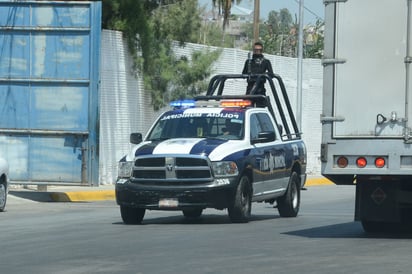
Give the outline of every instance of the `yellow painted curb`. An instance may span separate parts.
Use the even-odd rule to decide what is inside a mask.
[[[58,192],[51,192],[50,195],[51,200],[57,202],[75,202],[96,201],[111,200],[115,200],[115,190],[97,190],[93,191],[80,191]],[[334,182],[322,177],[317,178],[307,178],[305,185],[305,187],[313,186],[328,185],[334,185]]]
[[[327,185],[334,185],[334,183],[326,178],[307,178],[305,185],[306,186],[310,186]]]
[[[91,201],[114,200],[115,200],[115,191],[113,190],[100,190],[96,191],[83,191],[61,192],[54,192],[50,194],[51,197],[53,201],[64,202],[72,202]]]

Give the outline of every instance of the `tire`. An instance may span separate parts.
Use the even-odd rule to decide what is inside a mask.
[[[252,190],[249,178],[246,176],[242,176],[240,180],[235,193],[231,204],[228,209],[229,219],[230,217],[231,222],[236,223],[248,223],[251,213]]]
[[[125,224],[140,224],[142,221],[145,214],[145,209],[143,208],[134,208],[130,207],[120,206],[121,215],[122,219]]]
[[[296,217],[298,214],[300,206],[300,183],[298,175],[296,172],[292,172],[289,181],[287,190],[285,194],[277,200],[277,205],[279,213],[281,217]]]
[[[0,181],[0,212],[3,212],[5,209],[6,204],[7,200],[7,191],[4,181],[2,184]]]
[[[365,232],[370,233],[397,233],[406,231],[409,232],[409,229],[405,230],[406,227],[407,229],[407,226],[402,226],[402,223],[394,222],[395,223],[380,221],[370,221],[362,220],[361,223],[363,228]]]
[[[191,209],[183,210],[183,215],[187,218],[199,218],[201,216],[203,209],[201,208],[199,209]]]
[[[361,223],[363,228],[365,232],[371,233],[380,232],[381,230],[381,224],[379,222],[369,221],[362,220]]]

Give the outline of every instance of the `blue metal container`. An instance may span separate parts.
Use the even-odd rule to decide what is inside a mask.
[[[98,185],[98,134],[99,129],[98,106],[101,17],[101,2],[68,2],[30,1],[24,2],[0,1],[0,155],[7,159],[10,165],[10,175],[12,182],[32,184],[71,184]]]

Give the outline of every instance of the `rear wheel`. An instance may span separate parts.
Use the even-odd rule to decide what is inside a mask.
[[[120,206],[121,215],[122,219],[125,224],[140,224],[142,221],[145,214],[145,209],[143,208],[134,208],[130,207]]]
[[[288,188],[285,194],[277,200],[278,210],[281,217],[296,217],[298,214],[300,206],[300,186],[298,174],[296,172],[292,172],[292,173],[289,180]]]
[[[252,190],[248,176],[242,176],[237,187],[231,206],[228,209],[229,217],[233,223],[244,223],[248,222],[251,214],[251,210]]]
[[[382,223],[378,222],[370,221],[361,220],[362,226],[365,232],[372,233],[378,232],[382,231],[382,227],[381,229]]]
[[[7,199],[7,190],[4,182],[0,182],[0,212],[3,212],[5,208]]]
[[[410,233],[412,231],[411,228],[410,224],[405,224],[398,222],[392,222],[376,221],[372,221],[362,220],[361,222],[363,228],[365,232],[370,233],[401,233],[406,232]]]
[[[199,209],[191,209],[183,210],[183,215],[187,218],[199,218],[201,216],[203,209],[201,208]]]

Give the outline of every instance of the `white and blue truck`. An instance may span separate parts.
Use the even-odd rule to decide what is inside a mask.
[[[412,109],[411,68],[412,0],[377,1],[373,0],[325,0],[325,13],[323,105],[321,118],[322,128],[321,159],[323,175],[338,185],[352,185],[356,186],[355,220],[361,222],[365,231],[372,232],[395,228],[407,227],[412,221],[412,140],[411,119]]]
[[[141,133],[131,133],[130,142],[137,145],[119,161],[118,179],[115,186],[117,203],[120,207],[121,219],[127,224],[136,224],[141,223],[147,210],[169,210],[182,211],[184,216],[190,218],[199,218],[205,208],[227,209],[230,220],[236,223],[249,222],[252,202],[267,202],[276,205],[281,217],[297,217],[300,206],[300,191],[306,181],[306,149],[297,126],[281,77],[274,75],[279,84],[277,90],[271,78],[265,75],[256,76],[258,81],[263,81],[270,86],[271,96],[257,95],[252,88],[251,95],[224,95],[225,87],[230,86],[232,81],[244,81],[251,75],[218,75],[212,78],[206,95],[187,100],[174,102],[173,109],[162,114],[154,123],[144,138]],[[239,94],[245,94],[246,84]]]

